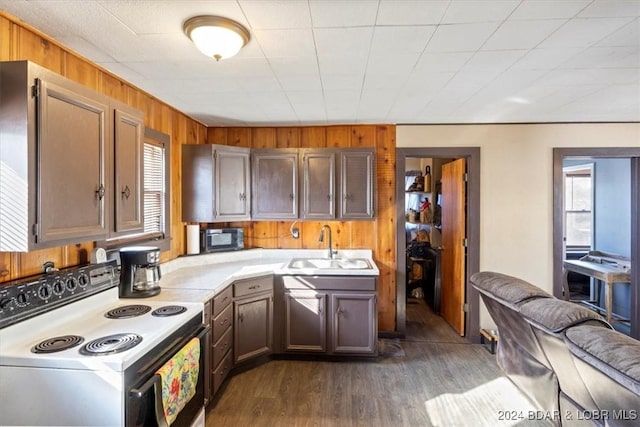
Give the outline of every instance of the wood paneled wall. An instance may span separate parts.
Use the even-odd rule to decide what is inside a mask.
[[[379,291],[379,329],[385,331],[395,330],[395,298],[396,293],[395,272],[395,126],[387,125],[239,128],[208,128],[148,94],[62,46],[54,40],[0,10],[0,61],[13,60],[30,60],[77,82],[143,111],[146,126],[170,135],[172,143],[171,150],[172,243],[170,250],[162,253],[162,261],[173,259],[185,253],[185,227],[181,220],[181,143],[215,143],[256,148],[376,147],[377,181],[376,218],[372,221],[328,221],[334,232],[334,241],[338,249],[357,248],[371,248],[381,273]],[[88,262],[89,253],[94,246],[94,241],[81,244],[71,245],[25,253],[0,252],[0,282],[39,273],[44,261],[53,261],[59,267],[73,266]],[[291,239],[289,229],[292,222],[250,222],[233,224],[246,228],[248,246],[271,248],[320,248],[317,238],[323,222],[298,222],[301,235],[299,239]]]
[[[326,243],[319,243],[318,238],[322,225],[326,223],[332,227],[334,244],[337,249],[372,249],[374,258],[381,272],[379,283],[379,329],[388,331],[395,330],[395,301],[396,297],[395,268],[395,125],[352,125],[348,126],[281,127],[239,128],[207,128],[207,143],[238,146],[253,148],[311,148],[334,147],[374,147],[376,154],[376,214],[374,220],[366,221],[299,221],[296,225],[300,230],[300,238],[292,239],[290,231],[293,221],[260,221],[231,223],[230,226],[244,227],[246,245],[252,247],[298,249],[311,249],[326,248]]]

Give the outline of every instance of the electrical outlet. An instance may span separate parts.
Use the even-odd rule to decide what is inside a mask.
[[[294,239],[298,239],[299,237],[299,229],[296,227],[291,229],[291,234]]]

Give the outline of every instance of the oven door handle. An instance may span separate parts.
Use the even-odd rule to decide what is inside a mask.
[[[150,379],[145,382],[141,387],[137,388],[132,388],[129,394],[137,398],[141,398],[149,389],[157,384],[161,387],[161,379],[159,375],[153,375]],[[210,330],[210,326],[203,324],[202,328],[198,334],[194,336],[200,340],[204,339],[206,335]],[[189,338],[184,344],[181,344],[179,348],[182,348],[188,342],[193,338]]]

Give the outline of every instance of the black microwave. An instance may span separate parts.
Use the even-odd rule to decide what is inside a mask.
[[[200,231],[200,249],[201,253],[239,250],[244,248],[244,230],[241,228],[224,228],[222,229],[205,229]]]

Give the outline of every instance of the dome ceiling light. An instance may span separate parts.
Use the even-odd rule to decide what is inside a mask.
[[[243,46],[247,44],[250,39],[250,33],[244,26],[228,18],[216,16],[205,15],[193,17],[184,22],[183,27],[184,32],[193,42],[198,49],[207,56],[213,58],[217,61],[231,57],[237,54]]]

